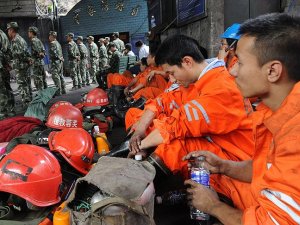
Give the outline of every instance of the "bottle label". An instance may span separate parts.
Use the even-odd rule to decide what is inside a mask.
[[[203,171],[199,170],[192,170],[191,173],[191,179],[194,181],[207,187],[209,187],[209,173],[206,173],[208,172],[201,170]]]

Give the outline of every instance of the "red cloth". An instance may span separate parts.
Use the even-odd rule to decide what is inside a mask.
[[[18,116],[16,117],[8,118],[0,121],[0,143],[3,142],[8,142],[14,138],[22,135],[29,132],[36,127],[41,125],[44,123],[38,119],[31,117]]]

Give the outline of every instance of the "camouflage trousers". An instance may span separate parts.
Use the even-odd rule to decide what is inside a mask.
[[[79,73],[79,66],[77,61],[69,61],[70,75],[72,79],[73,83],[73,87],[80,87],[82,83],[81,77]]]
[[[4,68],[0,68],[0,119],[4,118],[8,115],[16,113],[15,112],[15,102],[13,93],[12,89],[10,85],[10,76],[9,72],[5,69]]]
[[[99,64],[98,60],[94,59],[92,59],[90,65],[91,63],[90,70],[90,77],[94,83],[96,80],[96,75],[99,69]]]
[[[50,69],[51,69],[52,78],[56,87],[58,88],[57,94],[61,95],[66,93],[65,85],[65,81],[63,75],[63,63],[60,61],[55,61],[57,62],[52,62],[51,65]]]
[[[16,73],[16,80],[18,85],[18,89],[19,93],[21,96],[22,103],[26,106],[32,99],[31,83],[30,74],[27,67],[23,68],[15,69]]]
[[[79,66],[80,76],[82,80],[82,85],[85,85],[90,83],[90,78],[89,74],[87,70],[87,59],[83,59],[79,62]]]
[[[47,87],[45,72],[44,67],[43,65],[33,65],[32,67],[32,71],[34,83],[36,88],[38,91],[42,90]]]
[[[100,58],[99,61],[99,69],[100,71],[104,70],[105,67],[108,63],[108,59],[106,58]]]

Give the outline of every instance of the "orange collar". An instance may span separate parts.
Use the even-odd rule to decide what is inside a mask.
[[[283,125],[297,114],[300,112],[300,82],[297,82],[294,87],[290,93],[286,98],[278,110],[272,113],[272,115],[264,120],[264,123],[273,135],[277,133],[282,127]]]

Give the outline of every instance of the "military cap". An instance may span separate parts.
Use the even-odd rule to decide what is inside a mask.
[[[100,44],[101,40],[103,42],[106,40],[104,38],[100,38],[98,41]]]
[[[38,28],[33,26],[29,27],[28,31],[33,33],[36,34],[38,33]]]
[[[113,35],[118,37],[119,36],[119,32],[113,32]]]
[[[116,47],[116,44],[114,42],[110,42],[108,46],[110,47],[108,48],[115,47]]]
[[[83,41],[83,36],[79,36],[78,35],[77,40],[79,40]]]
[[[18,29],[19,27],[17,22],[11,22],[7,24],[7,29],[13,28],[14,29]]]
[[[92,36],[89,36],[86,38],[91,40],[94,41],[94,37]]]
[[[67,34],[66,37],[69,36],[69,37],[74,38],[74,33],[71,33],[71,32]]]
[[[55,36],[56,37],[57,36],[57,32],[53,31],[51,31],[50,30],[49,35]]]

